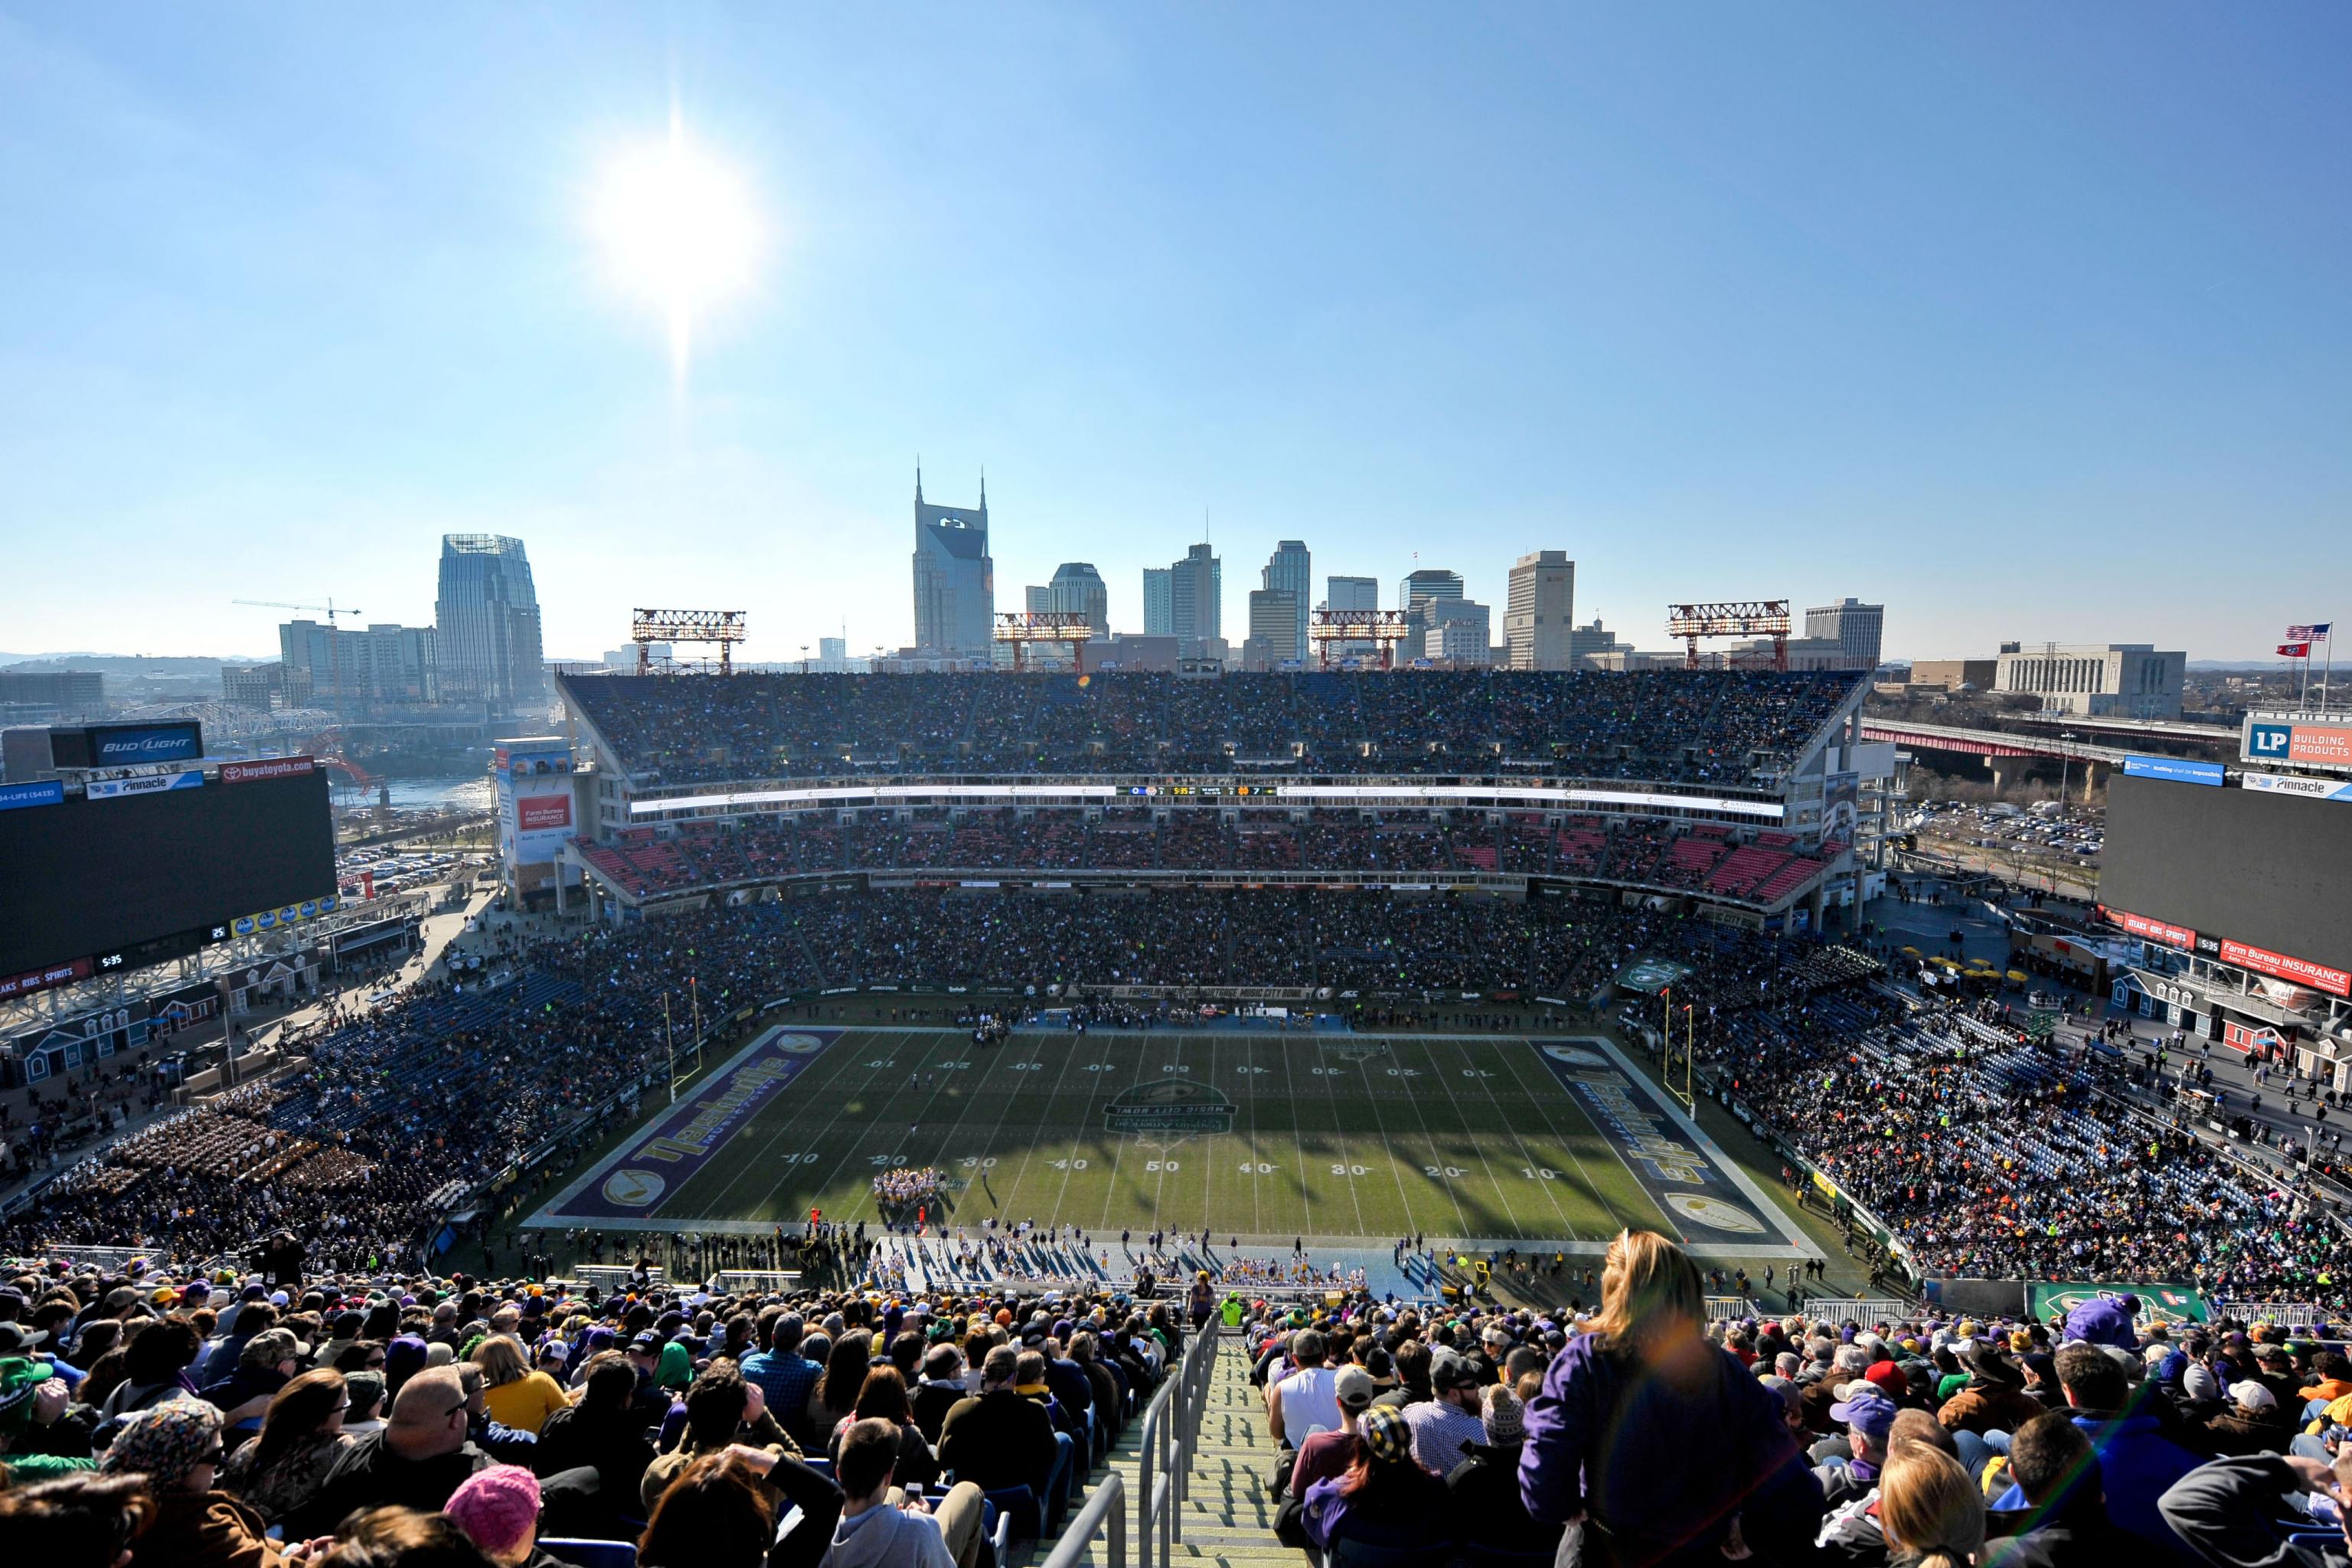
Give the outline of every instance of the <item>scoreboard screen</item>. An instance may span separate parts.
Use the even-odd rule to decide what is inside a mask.
[[[51,966],[87,964],[100,972],[177,957],[222,934],[236,920],[333,896],[338,889],[327,775],[315,769],[229,783],[201,776],[198,785],[90,798],[79,795],[0,811],[0,984]]]

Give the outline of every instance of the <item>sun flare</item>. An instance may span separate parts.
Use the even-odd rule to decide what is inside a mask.
[[[681,117],[673,114],[666,141],[621,154],[604,171],[595,195],[593,227],[616,287],[660,311],[667,329],[675,374],[683,379],[696,322],[750,288],[763,239],[749,190],[735,172],[688,138]]]

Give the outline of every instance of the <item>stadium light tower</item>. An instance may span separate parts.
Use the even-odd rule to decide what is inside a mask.
[[[1327,669],[1331,666],[1334,646],[1358,642],[1374,643],[1380,669],[1391,669],[1395,647],[1409,632],[1407,612],[1394,609],[1317,609],[1311,612],[1307,634],[1316,652],[1318,668]]]
[[[1093,634],[1092,623],[1086,613],[1076,611],[1024,611],[997,613],[992,633],[993,641],[1011,645],[1015,673],[1024,671],[1026,649],[1034,643],[1050,643],[1067,647],[1076,672],[1084,675],[1083,648]]]
[[[1791,627],[1790,602],[1785,600],[1690,603],[1669,605],[1668,635],[1685,637],[1686,647],[1686,669],[1699,668],[1698,638],[1720,637],[1769,637],[1772,640],[1772,668],[1782,672],[1788,668],[1786,641]]]
[[[650,646],[656,642],[704,642],[719,645],[719,674],[731,675],[731,647],[746,638],[746,611],[690,611],[635,608],[633,614],[631,637],[637,648],[636,670],[640,676],[650,672]]]

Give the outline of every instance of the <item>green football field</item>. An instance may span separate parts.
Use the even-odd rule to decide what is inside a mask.
[[[954,1030],[815,1029],[769,1033],[698,1079],[675,1107],[652,1105],[639,1131],[559,1194],[532,1223],[613,1229],[763,1232],[821,1210],[827,1220],[881,1219],[870,1185],[877,1171],[934,1165],[948,1175],[947,1224],[978,1229],[985,1219],[1078,1226],[1092,1237],[1164,1229],[1259,1242],[1379,1245],[1417,1232],[1434,1241],[1601,1244],[1623,1226],[1647,1226],[1747,1258],[1796,1247],[1803,1238],[1774,1202],[1601,1041],[1477,1036],[1404,1037],[1312,1033],[1024,1033],[984,1049]]]

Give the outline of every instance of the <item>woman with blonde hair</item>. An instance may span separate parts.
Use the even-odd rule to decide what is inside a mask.
[[[1892,1456],[1880,1476],[1877,1512],[1893,1560],[1907,1568],[1968,1568],[1986,1540],[1987,1510],[1981,1492],[1958,1460],[1941,1450],[1920,1443],[1904,1446]]]
[[[1793,1558],[1806,1553],[1823,1512],[1822,1493],[1783,1419],[1782,1403],[1728,1352],[1706,1339],[1703,1283],[1694,1260],[1671,1240],[1654,1232],[1627,1230],[1611,1242],[1602,1273],[1602,1310],[1555,1358],[1528,1410],[1518,1470],[1521,1496],[1533,1521],[1567,1525],[1559,1564],[1720,1564],[1727,1543]],[[1703,1446],[1707,1462],[1692,1463],[1695,1444]]]
[[[537,1435],[550,1415],[567,1407],[569,1401],[561,1384],[547,1373],[530,1368],[520,1344],[508,1335],[492,1333],[478,1343],[467,1359],[482,1371],[486,1408],[491,1418],[509,1427]]]

